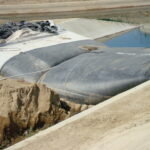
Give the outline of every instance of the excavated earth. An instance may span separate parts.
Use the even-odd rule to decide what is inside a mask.
[[[79,112],[88,108],[89,106],[85,105],[81,105],[66,101],[67,100],[61,100],[57,94],[55,92],[43,85],[27,83],[27,82],[9,79],[5,80],[0,80],[0,122],[1,120],[0,127],[0,149],[15,143],[35,133],[40,129],[43,129],[50,126],[55,124]]]

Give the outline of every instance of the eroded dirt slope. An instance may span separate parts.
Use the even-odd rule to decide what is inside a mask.
[[[29,134],[29,132],[38,130],[42,128],[45,128],[65,119],[71,116],[76,113],[88,108],[88,106],[76,104],[64,100],[60,100],[59,96],[53,91],[45,86],[44,85],[32,84],[23,81],[19,81],[8,79],[6,80],[1,80],[0,83],[0,138],[0,144],[1,148],[7,145],[14,143],[23,138],[22,136],[25,136]]]

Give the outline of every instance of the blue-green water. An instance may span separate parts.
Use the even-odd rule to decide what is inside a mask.
[[[132,30],[128,32],[114,38],[106,41],[103,43],[110,47],[146,47],[144,48],[150,47],[150,34],[142,32],[142,31],[139,30],[141,29],[136,29]]]

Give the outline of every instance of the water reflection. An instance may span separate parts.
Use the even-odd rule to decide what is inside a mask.
[[[135,29],[133,30],[128,32],[114,38],[106,41],[104,42],[107,46],[114,47],[146,47],[144,48],[150,47],[150,34],[142,32],[142,31],[139,30],[141,29]]]

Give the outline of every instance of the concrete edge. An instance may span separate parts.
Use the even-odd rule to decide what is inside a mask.
[[[5,149],[6,150],[15,150],[25,146],[26,145],[33,142],[35,140],[40,137],[45,136],[58,129],[73,122],[86,116],[98,110],[99,109],[100,109],[110,104],[119,100],[121,99],[119,98],[122,98],[131,94],[135,91],[139,90],[144,87],[150,85],[150,81],[147,81],[142,84],[135,87],[129,90],[115,96],[97,105],[82,112],[76,115],[61,122],[51,127],[49,127],[49,128],[42,131],[41,131],[35,135],[24,140],[20,142]]]

